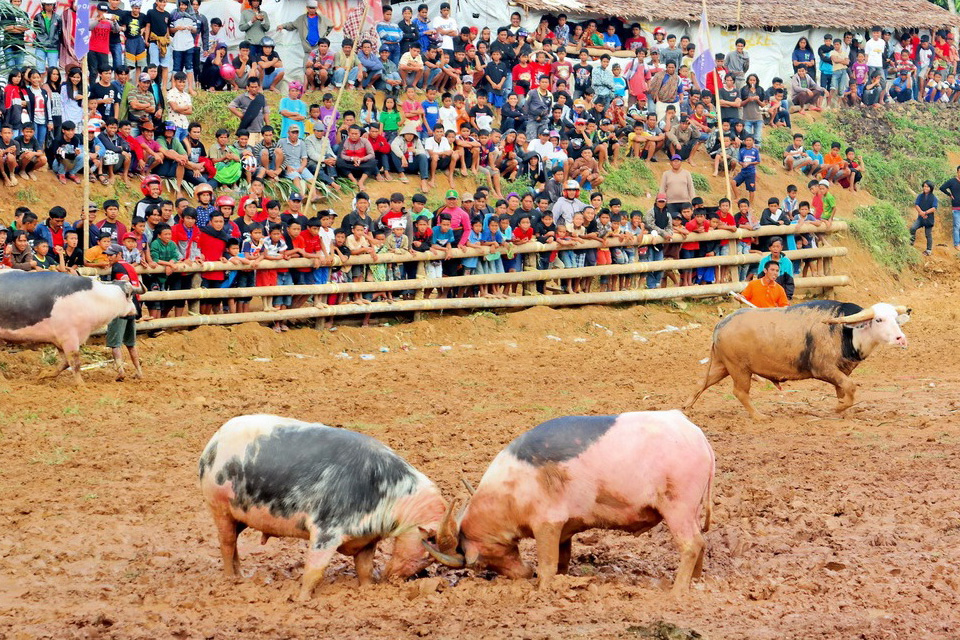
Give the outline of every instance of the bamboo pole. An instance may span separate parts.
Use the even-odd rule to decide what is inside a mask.
[[[519,308],[537,306],[570,306],[648,301],[679,298],[719,296],[741,291],[747,284],[743,282],[683,287],[673,287],[649,290],[643,289],[614,292],[525,296],[504,299],[482,298],[451,298],[398,301],[391,303],[352,304],[318,307],[308,307],[267,312],[255,312],[167,318],[138,323],[136,329],[141,332],[165,329],[194,327],[208,325],[225,325],[252,322],[273,322],[285,320],[302,320],[320,317],[362,315],[370,313],[393,313],[463,309],[488,309]],[[851,283],[848,276],[800,278],[795,280],[796,289],[801,289],[845,286]],[[104,333],[101,329],[96,335]]]
[[[324,157],[330,144],[328,131],[321,143],[321,156],[317,164],[317,167],[311,179],[308,195],[304,209],[304,215],[308,214],[312,206],[316,191],[317,180],[323,164]],[[354,60],[359,64],[357,53],[359,51],[364,32],[367,15],[371,2],[378,2],[381,0],[359,0],[364,3],[364,7],[359,27],[357,40],[355,43],[352,51]],[[353,64],[345,70],[344,80],[343,84],[339,89],[335,100],[333,112],[335,116],[338,112],[342,97],[348,83],[349,74],[353,67]],[[336,128],[336,120],[331,124]]]
[[[716,240],[733,240],[747,238],[792,235],[804,233],[834,233],[847,230],[847,224],[841,220],[835,220],[829,229],[808,224],[791,225],[786,227],[774,226],[763,226],[756,230],[716,231],[689,234],[683,238],[676,238],[670,242],[698,242]],[[176,264],[175,273],[189,273],[223,271],[252,270],[250,265],[215,262],[191,263]],[[378,256],[377,264],[388,264],[408,262],[437,260],[440,254],[429,252],[390,254]],[[314,265],[311,259],[300,258],[289,260],[271,261],[267,264],[262,264],[260,268],[310,268]],[[514,247],[514,254],[538,253],[563,249],[554,243],[543,244],[534,242]],[[582,249],[605,247],[636,247],[636,243],[623,243],[616,239],[609,239],[606,244],[597,240],[584,241],[576,247]],[[345,264],[335,257],[331,266],[338,267],[343,264],[354,265],[367,265],[375,263],[370,255],[350,256]],[[452,258],[480,257],[489,254],[488,249],[454,249],[451,254]],[[639,246],[645,246],[668,243],[662,237],[645,235]],[[83,275],[109,275],[109,269],[82,268],[78,271]],[[153,268],[135,267],[139,274],[164,274],[164,266]]]
[[[718,123],[717,121],[718,135],[721,145],[721,152],[723,159],[726,197],[732,201],[733,199],[730,183],[730,179],[726,149],[725,137],[722,130],[722,123],[720,103],[720,77],[715,68],[713,72],[716,76],[717,80],[714,91],[716,100]],[[707,34],[708,46],[711,52],[714,53],[709,28],[709,21],[707,17],[707,7],[706,0],[702,0],[702,9],[707,25]]]
[[[740,254],[736,255],[668,260],[565,269],[531,270],[509,273],[376,282],[344,283],[333,283],[318,285],[297,285],[216,289],[199,289],[148,292],[140,296],[142,301],[156,301],[214,299],[237,297],[296,295],[321,295],[449,288],[491,284],[507,284],[589,277],[620,275],[705,267],[738,265],[759,263],[763,256],[759,254]],[[847,255],[846,247],[828,247],[827,248],[796,250],[784,253],[792,260],[824,258]]]
[[[90,164],[91,160],[89,146],[89,92],[90,86],[89,79],[88,52],[80,62],[82,75],[81,83],[83,92],[82,101],[83,117],[81,123],[82,128],[83,152],[82,157],[84,162],[83,171],[83,201],[81,214],[83,218],[83,240],[82,249],[84,254],[90,246],[90,223],[88,210],[90,201]]]

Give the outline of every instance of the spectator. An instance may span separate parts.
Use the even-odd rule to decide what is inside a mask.
[[[921,193],[916,197],[914,208],[918,216],[910,226],[911,244],[915,242],[916,233],[921,228],[923,228],[926,240],[926,248],[923,253],[928,256],[932,254],[933,241],[932,234],[935,221],[935,215],[938,204],[938,200],[933,192],[935,187],[932,181],[927,180],[923,182]]]
[[[675,109],[679,109],[679,77],[676,72],[676,65],[668,63],[663,70],[658,72],[653,76],[648,84],[648,90],[654,101],[657,121],[661,120],[665,117],[667,107],[672,104]]]
[[[348,137],[342,144],[336,164],[339,176],[348,178],[356,184],[358,188],[362,189],[367,179],[375,176],[377,172],[376,157],[372,147],[367,139],[361,137],[361,130],[359,126],[353,124],[348,131]]]
[[[430,181],[433,177],[439,164],[439,154],[436,163],[432,163],[427,151],[417,134],[416,127],[407,123],[390,145],[394,170],[399,173],[401,182],[409,182],[405,174],[419,173],[420,179],[420,191],[427,192],[431,186]],[[446,167],[452,172],[452,162]],[[442,132],[442,128],[435,129]]]
[[[244,39],[251,43],[258,43],[251,48],[251,55],[254,60],[259,61],[261,52],[259,44],[263,38],[267,37],[271,29],[269,17],[262,9],[262,0],[249,0],[248,4],[249,8],[242,9],[239,25],[239,29],[244,35]]]
[[[791,81],[791,86],[793,97],[793,104],[799,106],[801,114],[808,109],[816,111],[822,110],[822,104],[825,93],[823,89],[817,84],[813,78],[808,75],[806,67],[801,66]]]
[[[33,30],[35,35],[34,46],[37,68],[43,74],[48,68],[59,68],[59,49],[63,34],[63,26],[62,17],[56,13],[57,3],[53,0],[41,0],[41,9],[33,19]]]
[[[729,75],[734,78],[737,90],[743,89],[746,84],[746,74],[749,69],[750,65],[749,55],[745,50],[746,41],[742,38],[737,38],[735,42],[735,50],[729,53],[726,57],[726,65]]]
[[[269,112],[269,108],[260,90],[260,84],[258,78],[250,77],[246,85],[246,93],[238,95],[228,106],[229,111],[241,120],[237,131],[244,130],[249,133],[249,143],[254,146],[261,141],[263,128]]]
[[[259,57],[258,62],[259,70],[259,74],[262,79],[262,87],[264,91],[269,90],[273,90],[279,93],[279,84],[282,80],[285,74],[285,69],[279,56],[275,50],[275,44],[272,38],[265,37],[260,40],[259,47]]]
[[[332,27],[326,17],[319,13],[317,0],[307,0],[305,14],[297,17],[294,21],[280,24],[277,30],[296,31],[300,39],[304,53],[307,54],[317,48],[321,41],[327,37]],[[389,20],[386,14],[389,9],[384,7],[384,20]],[[252,37],[248,34],[248,40]]]
[[[759,308],[784,307],[789,305],[784,288],[776,281],[779,276],[780,266],[778,262],[768,261],[763,270],[762,278],[751,280],[741,294],[748,302]]]
[[[307,154],[305,145],[300,139],[300,126],[294,122],[288,127],[287,136],[281,139],[278,145],[278,151],[282,156],[282,162],[283,174],[285,178],[293,181],[296,189],[301,192],[305,191],[303,179],[309,181],[312,173],[307,169],[309,158]]]
[[[172,15],[165,10],[166,0],[155,0],[154,7],[147,12],[147,25],[145,39],[148,45],[148,61],[150,65],[155,65],[160,75],[160,86],[165,90],[168,86],[168,74],[173,65],[173,52],[170,46],[171,40],[170,27]]]
[[[678,215],[684,203],[690,203],[696,195],[691,172],[681,167],[682,159],[680,155],[673,155],[670,162],[671,168],[662,174],[660,182],[659,191],[666,195],[667,209],[672,216]]]

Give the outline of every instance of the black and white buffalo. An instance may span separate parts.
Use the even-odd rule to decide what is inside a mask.
[[[385,570],[385,577],[408,578],[432,562],[421,542],[434,536],[447,506],[435,484],[381,442],[365,435],[347,430],[270,415],[246,415],[231,419],[216,432],[202,453],[199,464],[200,487],[215,519],[226,576],[239,573],[238,534],[249,527],[262,532],[264,542],[269,536],[307,538],[309,542],[300,597],[308,600],[336,552],[353,556],[360,585],[373,581],[373,560],[379,540],[394,538],[393,554]]]
[[[82,384],[80,368],[80,348],[94,330],[104,326],[117,317],[135,314],[136,310],[133,300],[134,289],[129,282],[106,283],[86,277],[54,272],[25,272],[17,270],[2,270],[0,274],[0,339],[20,343],[49,343],[56,347],[61,357],[61,362],[55,371],[40,378],[54,378],[68,368],[72,368],[76,384]]]
[[[850,303],[824,300],[806,302],[782,308],[752,308],[739,310],[721,320],[715,327],[707,373],[701,388],[686,401],[684,410],[691,408],[705,390],[729,375],[733,380],[735,394],[754,420],[761,417],[750,402],[749,393],[753,374],[777,384],[783,381],[813,378],[835,385],[838,401],[836,412],[842,412],[853,405],[857,384],[849,377],[857,366],[879,346],[889,344],[907,348],[907,338],[899,327],[909,319],[909,308],[879,302],[866,309]]]

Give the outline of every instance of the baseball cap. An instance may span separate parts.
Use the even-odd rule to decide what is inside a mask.
[[[600,120],[600,126],[605,126],[613,123],[612,122],[611,120],[606,118],[604,118]]]
[[[578,181],[574,180],[569,180],[565,183],[564,188],[566,190],[580,190],[581,187]]]
[[[306,4],[307,8],[317,8],[318,4],[317,0],[308,0]]]
[[[676,160],[682,160],[681,156],[679,154],[675,154],[671,156],[671,161]]]
[[[97,9],[102,12],[109,11],[109,6],[106,2],[102,2],[97,4]]]
[[[445,199],[455,199],[459,198],[459,195],[457,191],[453,189],[449,189],[451,190],[447,190],[445,195]]]
[[[657,202],[658,201],[666,201],[667,198],[665,193],[658,193],[656,197]]]
[[[474,201],[474,194],[468,191],[462,196],[461,200],[464,202],[470,202]]]
[[[100,206],[93,202],[88,203],[88,211],[98,211]]]
[[[141,73],[138,78],[139,82],[145,82],[149,83],[151,79],[148,73]]]
[[[128,239],[132,239],[136,240],[138,239],[136,235],[135,234],[131,232],[126,232],[128,233],[124,234],[121,240],[124,241]]]
[[[303,196],[298,192],[294,192],[290,195],[289,200],[292,201],[301,201],[303,200]]]
[[[461,82],[465,84],[470,83],[468,84],[473,84],[474,80],[472,75],[466,74],[468,75],[463,75],[461,79]]]
[[[576,119],[574,124],[576,125],[583,124],[585,125],[587,122],[586,120],[582,118],[577,118],[579,119]]]
[[[104,252],[107,256],[120,255],[123,249],[120,244],[112,243]]]
[[[821,179],[818,184],[821,186],[825,186],[828,187],[830,186],[830,182],[824,179]]]
[[[552,138],[554,137],[559,138],[560,136],[559,132],[556,130],[552,130],[550,131],[549,132],[549,137]]]
[[[165,122],[164,125],[166,131],[174,131],[177,129],[177,125],[172,122]]]

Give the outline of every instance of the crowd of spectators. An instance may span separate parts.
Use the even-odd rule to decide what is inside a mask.
[[[93,180],[140,179],[144,197],[125,215],[116,199],[91,212],[90,246],[81,246],[82,221],[71,227],[62,208],[51,208],[45,220],[22,206],[0,246],[7,267],[64,270],[106,265],[109,255],[166,272],[145,278],[153,289],[179,289],[190,283],[175,267],[184,261],[251,263],[297,257],[313,260],[311,268],[203,273],[204,286],[215,288],[413,278],[419,263],[383,264],[383,253],[427,252],[426,276],[520,271],[526,266],[565,268],[771,251],[788,298],[794,273],[817,273],[817,261],[792,262],[779,251],[817,246],[815,232],[770,239],[640,245],[637,238],[650,234],[676,239],[692,232],[796,224],[829,225],[837,207],[831,188],[858,189],[864,166],[853,148],[834,143],[829,150],[797,133],[783,152],[764,149],[801,183],[762,205],[755,203],[764,127],[791,127],[790,113],[841,104],[874,106],[907,99],[960,99],[949,84],[957,56],[950,34],[935,34],[935,42],[873,29],[863,44],[849,32],[814,51],[802,37],[793,56],[794,76],[761,88],[743,39],[717,60],[703,87],[690,69],[697,52],[687,37],[655,28],[652,41],[616,19],[572,24],[564,16],[546,17],[533,32],[520,27],[520,13],[496,30],[459,27],[446,2],[432,18],[426,5],[401,7],[399,23],[388,6],[375,29],[363,30],[354,11],[347,19],[346,36],[335,53],[330,49],[328,21],[309,0],[305,15],[274,28],[256,0],[244,6],[239,27],[247,39],[230,53],[218,18],[204,18],[198,0],[180,0],[172,13],[162,1],[144,13],[136,0],[126,12],[115,0],[95,6],[91,23],[90,146],[84,149],[76,124],[83,120],[80,69],[58,58],[56,5],[47,2],[32,23],[37,38],[7,80],[0,140],[0,176],[11,186],[49,166],[61,183],[81,181],[80,170],[89,161]],[[652,209],[629,211],[600,191],[611,167],[628,157],[668,164]],[[706,268],[601,278],[607,290],[730,281],[731,268]],[[240,121],[236,130],[207,132],[193,118],[193,97],[202,90],[235,92],[228,109]],[[733,196],[708,207],[697,194],[685,163],[728,170]],[[301,209],[313,183],[356,193],[349,213],[341,218],[330,209],[308,219]],[[279,58],[271,32],[296,31],[305,52],[304,81]],[[407,182],[418,178],[420,194],[370,200],[363,191],[369,180]],[[503,296],[519,293],[514,286],[441,288],[437,296]],[[280,178],[292,181],[296,191],[285,204],[269,198],[263,185]],[[359,110],[336,110],[334,91],[345,86],[363,94]],[[203,311],[246,311],[251,300],[234,298],[205,303]],[[514,254],[514,247],[533,241],[558,243],[556,253]],[[444,204],[429,212],[426,194],[437,187],[437,173],[446,177]],[[591,290],[594,278],[567,278],[556,288],[572,293]],[[299,307],[307,297],[276,296],[263,300],[266,308]],[[264,91],[281,91],[279,128],[274,128]],[[474,178],[479,188],[462,195],[453,190],[455,174]],[[149,316],[184,313],[183,304],[148,305]],[[448,251],[455,246],[484,249],[480,258],[454,259]],[[626,246],[580,247],[583,240],[621,239]],[[370,254],[374,264],[352,264],[349,257]],[[304,100],[305,91],[321,91],[318,103]],[[347,262],[332,268],[334,256]]]

